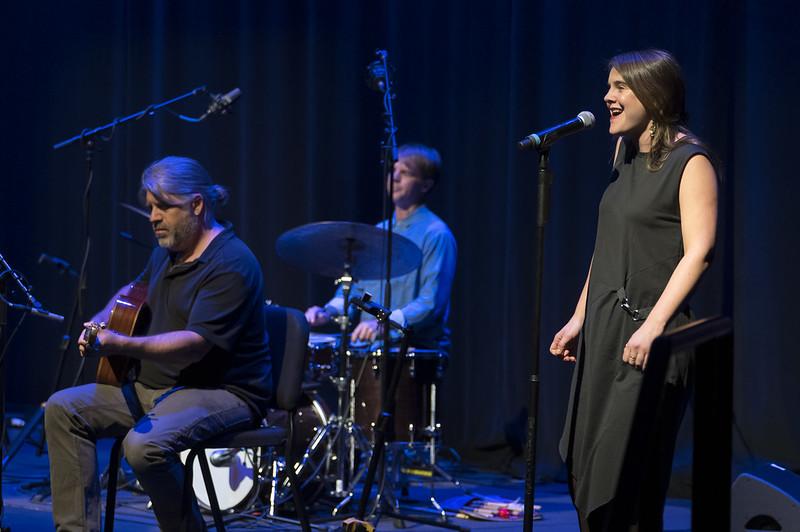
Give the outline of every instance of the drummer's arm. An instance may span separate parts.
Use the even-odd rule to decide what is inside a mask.
[[[326,325],[335,317],[343,314],[344,304],[344,300],[341,287],[339,287],[331,300],[322,307],[316,306],[309,307],[305,312],[305,316],[310,326],[314,327]]]
[[[329,316],[333,317],[341,315],[344,313],[344,298],[338,294],[327,303],[326,303],[323,309]]]
[[[457,249],[455,239],[449,231],[443,231],[434,235],[423,245],[423,257],[420,269],[420,289],[418,297],[403,307],[393,310],[391,318],[402,325],[417,325],[431,319],[443,315],[446,311],[449,300],[455,272]]]

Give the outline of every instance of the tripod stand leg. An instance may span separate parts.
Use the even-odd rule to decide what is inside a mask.
[[[21,432],[11,444],[6,454],[3,458],[2,466],[5,471],[6,466],[14,457],[25,443],[36,428],[41,424],[44,413],[44,406],[41,406],[30,420],[26,422],[25,426]]]
[[[433,506],[439,513],[442,521],[446,521],[447,520],[447,516],[445,511],[443,507],[439,504],[434,495],[430,495],[430,501]]]

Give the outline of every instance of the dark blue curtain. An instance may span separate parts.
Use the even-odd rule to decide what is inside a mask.
[[[121,126],[96,150],[90,202],[92,243],[85,318],[142,268],[148,252],[117,236],[123,230],[152,243],[147,222],[119,206],[119,202],[135,203],[139,172],[154,159],[170,153],[197,157],[234,196],[224,212],[263,263],[269,299],[300,308],[323,301],[334,290],[329,280],[312,277],[279,261],[273,243],[284,230],[309,222],[332,219],[374,223],[381,215],[379,147],[383,127],[381,97],[364,86],[364,72],[376,48],[388,48],[396,81],[396,117],[400,142],[418,141],[439,147],[444,159],[444,180],[429,203],[451,226],[459,243],[459,261],[452,301],[453,354],[442,401],[446,442],[478,459],[493,456],[494,465],[506,467],[521,445],[531,359],[536,162],[535,155],[518,153],[513,143],[524,135],[589,109],[599,118],[596,128],[553,147],[551,163],[555,176],[550,223],[547,228],[542,347],[571,314],[584,279],[593,244],[597,203],[606,185],[612,149],[602,97],[606,89],[606,61],[617,52],[646,47],[671,49],[684,66],[692,128],[715,149],[724,168],[720,235],[716,261],[695,298],[698,315],[729,313],[736,323],[736,446],[738,463],[765,457],[800,469],[797,378],[800,359],[794,332],[797,320],[797,183],[794,159],[799,44],[795,3],[715,0],[703,2],[618,3],[545,1],[181,2],[120,0],[111,2],[37,2],[6,5],[3,30],[2,223],[0,251],[29,278],[41,300],[65,314],[75,290],[74,281],[36,262],[42,251],[68,259],[77,269],[82,245],[82,198],[86,180],[84,151],[77,145],[54,152],[53,143],[204,84],[217,93],[239,86],[243,93],[233,115],[191,126],[164,112]],[[33,404],[46,398],[55,377],[62,326],[29,318],[8,353],[8,400]],[[561,466],[555,450],[564,415],[571,369],[542,352],[538,469],[543,476],[558,477]],[[198,115],[208,102],[200,96],[174,107],[177,112]],[[61,385],[69,383],[77,368],[77,353],[69,352]],[[689,437],[682,436],[678,465],[688,456]]]

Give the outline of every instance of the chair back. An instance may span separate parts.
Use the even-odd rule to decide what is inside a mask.
[[[265,305],[265,325],[268,334],[272,364],[272,372],[274,396],[274,402],[278,409],[293,411],[298,405],[302,394],[302,385],[305,369],[305,363],[309,333],[309,325],[303,313],[297,309],[272,305]]]

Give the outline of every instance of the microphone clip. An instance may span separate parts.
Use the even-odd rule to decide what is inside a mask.
[[[386,323],[392,328],[398,330],[404,337],[410,333],[410,329],[390,319],[391,310],[372,301],[372,295],[368,292],[364,292],[363,296],[359,298],[354,298],[350,300],[350,304],[356,307],[363,312],[373,316],[381,324]]]
[[[217,94],[211,93],[209,94],[212,101],[205,113],[201,116],[199,120],[204,120],[209,116],[215,114],[227,114],[231,113],[231,108],[233,104],[241,95],[241,91],[238,87],[224,94]]]

